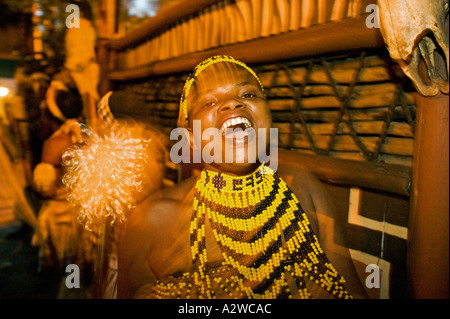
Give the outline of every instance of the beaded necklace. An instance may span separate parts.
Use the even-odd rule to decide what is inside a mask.
[[[352,298],[343,285],[345,281],[336,271],[321,248],[304,211],[296,197],[281,178],[267,166],[261,165],[255,172],[246,176],[237,177],[207,170],[203,170],[197,182],[194,197],[194,208],[190,228],[190,239],[192,256],[194,267],[194,283],[198,288],[199,298],[215,298],[213,286],[219,284],[231,297],[264,298],[291,298],[292,294],[287,279],[289,275],[294,281],[300,298],[311,298],[310,293],[306,290],[305,276],[338,298]],[[229,279],[224,280],[210,274],[206,251],[205,218],[208,218],[224,259],[223,265],[230,270]]]

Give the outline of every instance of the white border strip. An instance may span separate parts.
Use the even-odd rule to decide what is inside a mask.
[[[350,188],[349,204],[348,219],[348,223],[364,227],[370,229],[386,233],[390,235],[398,237],[407,240],[408,233],[408,229],[405,227],[399,226],[385,222],[382,222],[370,219],[360,215],[359,214],[361,198],[361,189],[356,187]]]

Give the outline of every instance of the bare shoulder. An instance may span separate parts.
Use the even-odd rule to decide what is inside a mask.
[[[300,161],[284,160],[283,155],[285,153],[280,153],[280,161],[279,159],[280,164],[277,171],[278,174],[286,179],[291,182],[293,188],[294,186],[298,187],[302,187],[310,186],[316,183],[320,182],[313,172],[310,167]]]
[[[280,176],[285,179],[289,186],[296,195],[303,194],[303,196],[307,196],[317,203],[326,201],[329,195],[328,195],[324,185],[314,173],[310,167],[300,161],[285,160],[280,156],[280,164],[277,171]],[[279,154],[282,156],[283,152]]]

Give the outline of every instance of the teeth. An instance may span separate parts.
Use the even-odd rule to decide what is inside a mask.
[[[251,127],[252,126],[250,122],[247,118],[241,117],[237,117],[239,118],[234,118],[226,121],[222,126],[220,130],[222,134],[225,134],[226,130],[231,126],[240,124],[244,124],[246,129]]]

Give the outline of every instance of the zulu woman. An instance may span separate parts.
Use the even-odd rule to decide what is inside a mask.
[[[320,183],[306,168],[285,166],[274,169],[258,160],[251,160],[250,143],[264,144],[264,151],[269,145],[268,131],[272,124],[270,109],[263,88],[256,74],[242,62],[228,56],[215,56],[200,63],[186,82],[181,100],[178,125],[185,128],[192,148],[199,147],[203,149],[213,143],[219,155],[212,161],[203,161],[203,172],[150,196],[129,216],[126,233],[120,242],[118,292],[119,298],[339,298],[367,297],[356,273],[347,248],[338,244],[341,233],[328,222],[333,216],[333,210]],[[195,141],[193,130],[195,121],[200,121],[202,132],[213,127],[218,133],[218,138]]]

